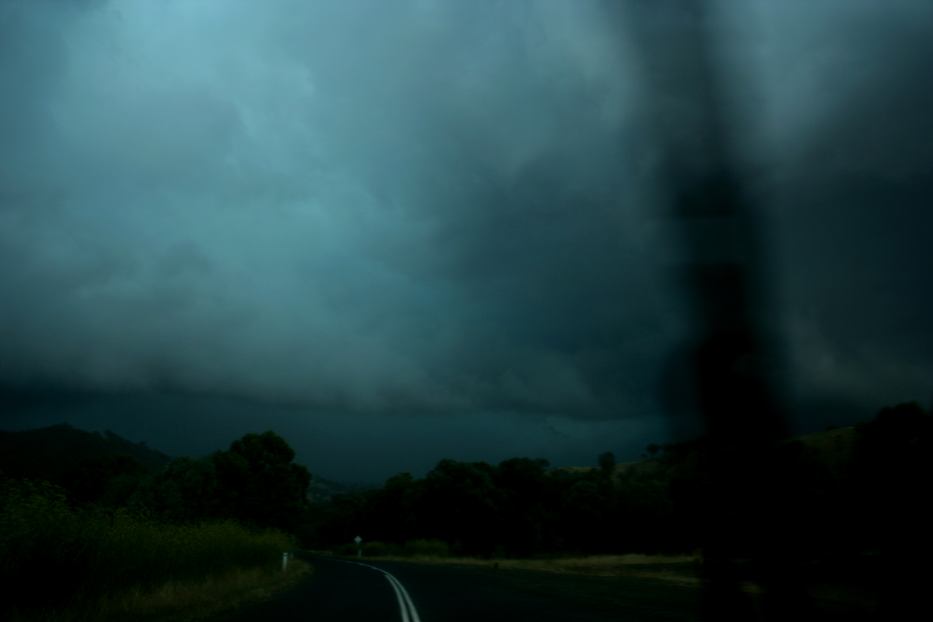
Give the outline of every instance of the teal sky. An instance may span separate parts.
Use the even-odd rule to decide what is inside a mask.
[[[689,118],[691,105],[671,92],[646,98],[646,84],[689,80],[674,67],[660,80],[628,34],[634,3],[599,2],[398,0],[140,2],[109,0],[64,3],[39,0],[0,2],[0,426],[19,427],[64,421],[115,431],[174,453],[209,452],[248,430],[282,428],[309,466],[335,478],[366,479],[428,467],[442,457],[497,460],[514,455],[541,456],[558,463],[591,462],[605,449],[635,458],[645,444],[691,434],[688,402],[666,376],[689,334],[671,269],[678,261],[651,119]],[[729,133],[766,230],[774,296],[769,318],[787,361],[782,376],[798,427],[811,429],[863,417],[884,404],[933,395],[933,301],[929,286],[933,143],[932,4],[913,0],[766,1],[718,2],[711,23],[700,23],[682,3],[656,2],[647,29],[676,48],[680,32],[709,27],[727,96]]]

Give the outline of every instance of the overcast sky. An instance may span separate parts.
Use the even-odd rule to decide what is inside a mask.
[[[677,251],[666,223],[660,148],[647,129],[653,116],[689,111],[692,102],[648,97],[652,70],[616,2],[539,0],[89,1],[0,1],[0,427],[21,428],[69,420],[78,427],[107,428],[175,454],[206,453],[249,431],[280,430],[314,473],[345,480],[377,480],[400,470],[421,472],[443,457],[497,461],[517,454],[548,458],[557,463],[592,463],[601,450],[636,458],[645,444],[678,435],[667,419],[664,378],[686,335],[682,300],[669,273]],[[855,421],[887,403],[933,397],[933,243],[933,4],[924,0],[749,0],[722,3],[709,27],[729,109],[727,126],[769,244],[774,329],[787,360],[785,384],[802,430]],[[702,27],[683,2],[658,2],[650,32],[676,51],[683,30]]]

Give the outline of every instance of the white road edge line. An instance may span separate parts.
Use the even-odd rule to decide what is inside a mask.
[[[360,562],[345,562],[359,565],[374,570],[383,574],[391,585],[397,596],[403,622],[420,622],[420,618],[414,605],[407,591],[400,581],[390,573],[377,567]]]

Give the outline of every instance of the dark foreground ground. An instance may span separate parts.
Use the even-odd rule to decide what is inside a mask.
[[[696,586],[659,579],[625,576],[604,577],[485,567],[434,565],[400,562],[372,562],[370,567],[332,558],[308,557],[315,569],[313,575],[296,587],[271,601],[254,605],[218,619],[245,622],[276,620],[300,620],[353,622],[357,621],[450,622],[470,621],[601,622],[624,620],[628,622],[699,621],[699,590]],[[815,620],[864,620],[867,613],[851,607],[821,606]],[[380,570],[388,572],[403,585],[415,607],[417,616],[401,613],[399,597],[388,579]],[[800,619],[812,619],[804,614]]]

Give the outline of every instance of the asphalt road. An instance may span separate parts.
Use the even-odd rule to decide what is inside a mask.
[[[309,560],[315,568],[313,576],[288,592],[271,601],[254,605],[221,619],[239,622],[270,622],[278,620],[324,622],[386,621],[399,622],[485,622],[534,620],[538,622],[605,622],[609,621],[648,622],[697,620],[697,594],[695,589],[666,582],[632,578],[571,576],[537,572],[454,566],[439,566],[394,562],[369,562],[365,565],[330,558],[314,557]]]

